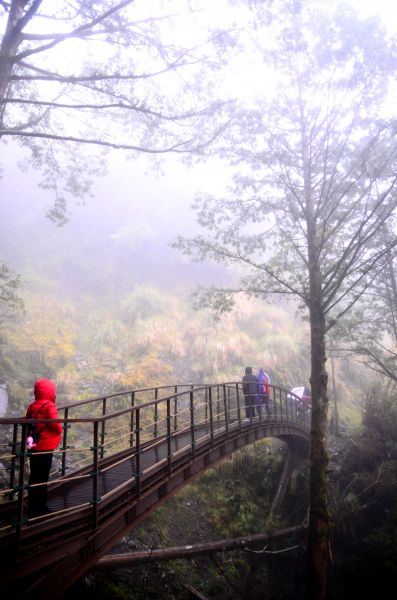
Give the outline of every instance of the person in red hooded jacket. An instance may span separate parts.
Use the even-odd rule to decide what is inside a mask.
[[[62,427],[61,423],[37,423],[36,427],[39,437],[36,445],[31,448],[30,461],[30,472],[28,494],[28,513],[31,518],[51,512],[47,505],[47,485],[40,485],[36,487],[29,487],[38,484],[47,484],[49,477],[53,456],[53,452],[58,446],[60,442],[62,431]],[[56,386],[53,381],[46,379],[41,379],[36,381],[34,388],[34,394],[35,400],[27,408],[26,418],[47,419],[58,419],[58,413],[55,403],[56,397]]]

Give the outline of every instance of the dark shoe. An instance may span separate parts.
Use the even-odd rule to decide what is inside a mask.
[[[52,513],[52,511],[49,507],[45,506],[46,507],[40,508],[28,509],[28,518],[34,518],[46,515]]]

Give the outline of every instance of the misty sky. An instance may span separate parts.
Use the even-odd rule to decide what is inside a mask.
[[[213,160],[209,163],[190,166],[184,165],[174,154],[162,158],[160,168],[148,158],[142,155],[129,160],[120,152],[115,151],[108,156],[108,174],[94,178],[91,197],[87,197],[82,207],[71,199],[68,212],[69,222],[74,223],[81,220],[88,226],[90,222],[103,218],[115,218],[115,212],[122,212],[116,221],[124,222],[127,230],[128,223],[141,223],[154,230],[166,230],[171,236],[187,227],[194,227],[195,217],[190,208],[195,193],[200,190],[221,193],[227,182],[227,174],[218,161]],[[7,156],[2,157],[4,176],[0,183],[1,196],[6,215],[9,207],[13,215],[23,210],[27,199],[32,206],[43,213],[43,227],[47,228],[44,219],[45,211],[52,205],[54,193],[50,190],[43,190],[38,187],[40,176],[31,171],[23,174],[17,165],[18,149],[9,144]]]
[[[22,173],[16,163],[17,149],[13,148],[3,162],[5,176],[0,182],[0,195],[2,203],[2,217],[0,225],[1,257],[10,266],[22,275],[22,283],[29,282],[35,270],[53,282],[58,280],[62,293],[85,291],[102,293],[106,288],[105,280],[117,286],[121,277],[125,277],[125,286],[148,282],[166,286],[204,284],[220,280],[224,275],[224,267],[196,264],[168,246],[178,235],[197,230],[196,217],[190,206],[196,191],[201,190],[221,192],[227,181],[226,174],[214,160],[211,165],[197,165],[190,167],[181,164],[176,156],[168,156],[161,162],[164,174],[144,156],[127,161],[122,153],[111,153],[108,174],[95,180],[92,190],[93,196],[87,198],[84,205],[79,205],[71,199],[68,206],[69,223],[59,228],[44,215],[53,202],[53,192],[38,188],[39,175],[32,172]]]
[[[397,14],[397,6],[395,0],[349,0],[352,5],[362,14],[365,16],[372,15],[379,15],[386,26],[390,31],[397,32],[397,24],[396,20]]]
[[[68,212],[69,224],[59,229],[44,216],[53,201],[53,192],[40,189],[37,184],[40,176],[32,172],[22,173],[16,164],[21,157],[19,146],[13,143],[1,146],[0,162],[3,169],[3,177],[0,181],[0,195],[2,219],[1,230],[8,233],[0,244],[0,256],[13,266],[13,238],[21,242],[21,236],[29,236],[37,241],[43,257],[53,252],[55,241],[70,243],[71,231],[75,233],[77,246],[85,233],[98,227],[99,234],[103,231],[113,244],[135,245],[143,238],[160,240],[165,244],[169,243],[179,234],[192,233],[196,226],[196,218],[190,206],[195,194],[200,190],[221,194],[228,180],[227,170],[221,168],[220,163],[213,160],[206,165],[184,166],[173,154],[161,159],[163,175],[157,174],[158,170],[144,155],[128,162],[120,151],[109,154],[108,174],[95,180],[92,190],[93,196],[87,198],[84,206],[77,206],[71,199]],[[397,30],[397,5],[395,0],[349,0],[363,15],[379,13],[388,27]],[[24,248],[14,248],[19,267]]]

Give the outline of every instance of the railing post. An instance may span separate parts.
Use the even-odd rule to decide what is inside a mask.
[[[195,431],[194,410],[194,405],[193,390],[189,391],[190,403],[191,425],[191,437],[192,453],[192,457],[195,458]]]
[[[174,399],[174,432],[178,431],[177,430],[177,407],[178,409],[177,400],[177,396],[175,396]],[[174,393],[177,394],[178,388],[176,385],[174,388]]]
[[[171,477],[172,471],[172,459],[171,436],[171,399],[167,397],[166,405],[167,415],[166,419],[167,423],[167,453],[168,469],[168,473]]]
[[[66,472],[67,467],[66,466],[66,461],[67,439],[67,434],[69,426],[67,421],[68,419],[68,408],[64,408],[64,416],[65,422],[63,425],[63,437],[62,448],[61,469],[61,475],[64,476]]]
[[[220,419],[220,398],[219,389],[219,385],[217,385],[217,419],[218,423]]]
[[[212,389],[211,385],[208,389],[208,394],[209,410],[210,430],[211,447],[214,448],[214,438],[213,417],[213,412],[212,393]]]
[[[224,384],[222,385],[223,389],[224,409],[225,418],[225,422],[226,436],[228,440],[228,409],[226,391],[226,385]]]
[[[154,408],[155,414],[154,432],[154,436],[155,440],[157,438],[158,430],[158,404],[156,403]],[[155,391],[155,400],[159,399],[158,398],[158,389],[156,386]]]
[[[101,426],[101,445],[100,458],[102,459],[104,456],[104,446],[106,433],[105,428],[105,419],[102,419]],[[105,396],[102,401],[102,416],[106,416],[106,411],[107,399]]]
[[[17,507],[16,530],[16,548],[17,556],[19,555],[21,543],[21,532],[23,519],[24,505],[24,491],[25,487],[24,483],[25,477],[26,449],[26,437],[27,425],[22,423],[21,433],[21,437],[19,461],[19,477],[18,492]]]
[[[10,466],[10,475],[9,488],[14,491],[15,478],[16,452],[17,446],[18,427],[17,424],[13,424],[13,440],[11,446],[11,452],[12,456]],[[15,492],[13,491],[9,495],[9,499],[10,501],[14,499]]]
[[[279,388],[278,391],[278,395],[277,412],[277,418],[276,420],[280,421],[281,415],[281,392]]]
[[[93,445],[93,465],[92,476],[93,480],[92,493],[93,517],[93,528],[96,529],[98,525],[98,504],[100,500],[98,497],[98,468],[99,464],[98,455],[98,444],[99,440],[98,429],[98,421],[94,420]]]
[[[231,396],[230,392],[230,388],[228,385],[226,388],[227,403],[229,420],[229,422],[232,416],[232,411],[230,398]]]
[[[256,411],[258,412],[259,422],[261,425],[263,418],[263,411],[265,408],[265,406],[263,401],[264,397],[264,393],[261,393],[261,390],[258,384],[257,387],[257,400]]]
[[[130,424],[130,447],[133,447],[134,443],[134,409],[133,411],[135,400],[135,393],[133,390],[131,393],[131,405]]]
[[[140,437],[140,408],[136,412],[136,427],[135,431],[136,435],[136,442],[135,446],[136,458],[136,471],[135,475],[136,479],[136,490],[137,496],[139,499],[141,492],[141,464],[140,455],[141,449],[140,451],[141,446]]]
[[[241,411],[240,402],[239,385],[240,384],[236,383],[236,394],[237,410],[237,414],[239,425],[239,432],[241,432]]]
[[[283,409],[282,394],[282,390],[280,389],[279,388],[280,405],[280,420],[282,423],[283,419]]]

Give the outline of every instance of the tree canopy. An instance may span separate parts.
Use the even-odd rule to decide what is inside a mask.
[[[14,139],[30,150],[29,165],[40,169],[43,175],[42,186],[55,190],[56,198],[54,209],[50,216],[60,224],[65,221],[65,204],[67,195],[84,196],[89,189],[92,175],[106,170],[102,153],[94,152],[88,148],[116,149],[153,154],[199,152],[214,139],[223,127],[223,121],[215,127],[209,116],[223,106],[216,100],[210,103],[199,92],[199,85],[204,79],[204,73],[217,65],[216,47],[219,33],[192,26],[193,15],[188,1],[170,4],[135,1],[131,0],[91,2],[80,0],[53,2],[49,0],[11,0],[0,2],[0,25],[3,30],[0,47],[0,136],[3,141]],[[194,32],[194,39],[187,39],[184,29]]]
[[[272,66],[271,80],[265,84],[254,107],[242,106],[223,151],[233,166],[234,176],[227,198],[199,195],[195,203],[200,224],[210,233],[186,240],[181,237],[176,245],[199,260],[208,258],[245,266],[239,289],[252,294],[286,293],[298,296],[306,306],[310,305],[310,288],[307,276],[310,227],[313,231],[315,257],[321,268],[325,312],[331,324],[353,304],[369,283],[365,275],[387,251],[384,246],[372,243],[383,223],[392,216],[395,206],[394,194],[396,150],[394,123],[381,115],[389,78],[393,73],[395,59],[393,47],[382,36],[382,31],[374,20],[361,21],[344,5],[336,10],[331,20],[327,9],[313,10],[314,2],[307,10],[290,15],[286,7],[277,25],[271,24],[276,37],[262,44],[256,61]],[[214,289],[201,300],[221,310],[230,306],[229,290]],[[266,38],[259,26],[255,44]],[[394,239],[389,239],[388,248],[394,245]]]

